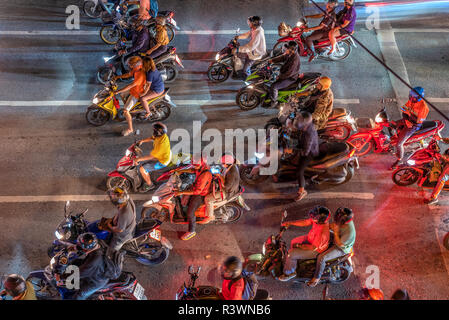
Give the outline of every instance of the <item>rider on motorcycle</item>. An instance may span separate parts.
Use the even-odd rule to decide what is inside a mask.
[[[336,15],[335,10],[338,4],[338,0],[329,0],[326,5],[326,13],[324,13],[313,15],[305,16],[305,18],[322,18],[322,19],[319,25],[315,27],[305,29],[304,32],[308,32],[313,31],[313,33],[306,38],[306,42],[312,54],[309,59],[309,62],[313,61],[317,56],[314,46],[313,42],[320,39],[327,38],[330,30],[334,28],[336,19]]]
[[[133,132],[133,128],[132,117],[130,111],[137,102],[144,91],[144,87],[146,82],[146,75],[143,69],[143,62],[141,58],[136,56],[132,56],[134,57],[129,58],[127,62],[131,70],[130,72],[124,75],[114,77],[114,79],[125,79],[133,77],[134,79],[132,83],[121,89],[116,92],[117,95],[122,93],[129,92],[129,96],[126,101],[124,107],[124,115],[126,119],[128,126],[127,130],[122,131],[122,136],[127,136]]]
[[[223,278],[221,294],[220,295],[223,300],[242,300],[242,296],[244,291],[245,285],[244,280],[241,276],[243,267],[241,261],[238,257],[232,256],[224,261],[222,268],[222,274]]]
[[[354,29],[356,22],[357,16],[356,11],[354,7],[354,0],[344,0],[344,9],[339,12],[336,17],[336,26],[330,30],[328,35],[331,43],[331,49],[328,53],[328,55],[332,54],[335,49],[336,37],[347,34],[351,35],[354,33]]]
[[[140,20],[135,20],[132,25],[133,30],[132,35],[132,45],[130,49],[124,50],[119,50],[119,55],[130,55],[136,53],[143,53],[147,51],[150,45],[150,36],[148,28],[144,26]]]
[[[274,58],[269,61],[271,63],[281,61],[283,62],[278,79],[271,85],[270,95],[271,101],[271,108],[275,108],[278,104],[278,91],[289,86],[297,81],[300,74],[300,57],[298,53],[298,44],[294,41],[289,41],[286,47],[285,53],[279,57]]]
[[[150,45],[150,49],[146,53],[149,57],[154,59],[160,56],[165,53],[168,49],[167,45],[168,45],[170,41],[167,32],[165,25],[166,25],[166,20],[163,16],[159,16],[155,18],[156,24],[156,35],[154,39],[151,39]]]
[[[135,1],[128,1],[127,0],[126,5],[130,6],[131,5],[139,5],[139,9],[138,16],[139,19],[146,22],[152,18],[156,17],[158,13],[158,4],[156,0],[141,0],[137,1],[133,0]]]
[[[317,206],[309,211],[309,219],[288,222],[284,222],[282,226],[287,227],[292,225],[301,227],[312,226],[312,228],[307,235],[298,237],[291,241],[291,247],[284,265],[284,274],[279,277],[279,281],[288,281],[296,277],[297,260],[302,260],[315,259],[318,254],[323,252],[328,248],[330,236],[329,225],[330,211],[327,207]]]
[[[152,58],[147,58],[149,59],[144,59],[144,69],[146,73],[146,78],[147,82],[145,86],[146,88],[141,97],[140,98],[141,105],[142,105],[146,112],[145,118],[151,117],[151,113],[149,109],[148,101],[149,101],[159,96],[164,92],[165,88],[163,79],[161,74],[157,68]]]
[[[196,236],[195,228],[196,226],[196,217],[195,213],[198,208],[204,203],[205,197],[209,194],[211,190],[212,180],[213,177],[205,157],[202,157],[198,164],[197,163],[195,167],[196,179],[193,186],[192,191],[176,191],[174,194],[175,197],[186,195],[190,196],[188,206],[187,212],[188,224],[188,231],[180,238],[183,240],[188,240]]]
[[[327,261],[332,260],[350,253],[354,244],[356,237],[356,232],[353,220],[353,213],[351,209],[339,207],[334,215],[334,223],[330,224],[330,228],[333,232],[334,236],[334,245],[330,246],[327,250],[321,253],[317,257],[317,262],[314,276],[311,280],[307,282],[307,285],[314,288],[319,282],[325,268]]]
[[[7,296],[11,296],[15,300],[37,300],[34,288],[31,282],[25,280],[22,276],[16,274],[13,274],[3,277],[2,282],[4,290],[1,291],[0,294],[1,297]]]
[[[235,55],[242,60],[244,64],[243,69],[243,73],[246,74],[246,77],[251,74],[250,68],[256,61],[261,59],[266,53],[266,44],[264,30],[262,27],[263,22],[261,17],[257,16],[250,16],[247,22],[251,30],[237,37],[237,39],[244,39],[251,38],[249,42],[245,45],[241,46],[237,49],[233,49],[232,54]],[[235,78],[239,76],[234,75]]]
[[[397,161],[391,166],[391,170],[395,169],[402,160],[404,153],[404,149],[403,145],[413,134],[421,128],[423,122],[426,118],[429,112],[429,108],[423,98],[425,94],[423,87],[415,87],[410,91],[409,98],[408,102],[401,108],[403,118],[399,122],[403,127],[398,134],[397,151]]]
[[[428,204],[434,204],[438,202],[438,197],[445,185],[449,179],[449,149],[447,149],[441,157],[442,166],[442,170],[439,176],[438,181],[435,187],[434,188],[430,198],[426,199],[425,198],[425,203]],[[435,138],[445,143],[445,144],[449,144],[449,138],[441,138],[437,135]]]

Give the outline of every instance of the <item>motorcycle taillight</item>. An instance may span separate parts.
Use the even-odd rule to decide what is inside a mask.
[[[118,111],[120,109],[120,105],[118,100],[115,96],[113,99],[114,105]]]

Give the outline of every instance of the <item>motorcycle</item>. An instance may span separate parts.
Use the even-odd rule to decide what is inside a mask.
[[[138,167],[134,165],[134,161],[138,156],[142,156],[142,151],[137,144],[136,140],[126,151],[125,156],[120,159],[115,170],[108,173],[108,178],[106,182],[107,189],[109,190],[119,186],[125,189],[129,192],[133,191],[138,192],[139,188],[143,185],[144,181],[140,174]],[[183,169],[187,165],[191,164],[191,155],[180,153],[172,157],[172,161],[166,167],[155,170],[150,173],[151,182],[158,183],[167,179],[172,175],[174,171]]]
[[[321,139],[328,140],[335,140],[344,141],[349,137],[352,131],[356,131],[355,122],[354,118],[351,116],[351,112],[346,110],[345,108],[334,108],[328,118],[325,128],[318,130],[318,134]],[[297,112],[303,111],[313,111],[306,107],[307,101],[297,102],[293,101],[294,97],[293,95],[286,104],[280,105],[278,116],[269,120],[264,127],[268,134],[271,129],[276,129],[281,130],[288,118],[295,119]]]
[[[140,221],[136,227],[133,238],[125,243],[121,250],[125,251],[127,256],[133,258],[140,263],[149,266],[162,264],[168,257],[170,251],[173,247],[169,240],[162,236],[160,228],[161,222],[153,219],[147,219],[144,221]],[[91,232],[95,234],[105,248],[106,244],[111,235],[109,231],[102,230],[98,227],[100,220],[90,222],[83,217],[88,210],[87,209],[80,213],[75,214],[70,211],[70,203],[68,200],[64,208],[64,219],[58,226],[55,232],[56,238],[48,249],[47,252],[50,257],[53,257],[64,248],[75,244],[79,235],[86,232]]]
[[[196,286],[196,282],[199,277],[199,275],[202,267],[198,267],[196,271],[195,271],[193,266],[189,266],[188,271],[190,278],[188,283],[184,283],[176,293],[175,300],[222,300],[220,293],[220,289],[213,286]],[[256,294],[254,300],[271,300],[268,291],[261,289],[257,289]]]
[[[243,64],[240,58],[232,54],[232,50],[241,46],[237,39],[241,29],[236,29],[236,36],[230,41],[226,47],[221,50],[216,54],[215,59],[209,66],[207,72],[209,80],[215,83],[219,83],[223,82],[227,80],[231,74],[234,74],[238,71],[243,69]],[[263,58],[257,61],[252,65],[251,69],[253,72],[258,70],[268,59]]]
[[[276,56],[283,53],[289,41],[295,41],[298,45],[298,51],[301,57],[306,57],[311,54],[310,50],[307,46],[304,31],[308,26],[307,21],[304,17],[293,28],[283,22],[278,28],[280,38],[278,39],[271,52],[272,56]],[[340,61],[345,59],[350,55],[353,46],[355,48],[357,47],[351,36],[346,34],[347,35],[342,35],[336,38],[337,42],[336,43],[334,53],[327,55],[331,48],[330,40],[328,38],[314,41],[315,50],[319,58],[334,61]]]
[[[358,160],[353,146],[345,142],[330,141],[321,143],[319,147],[319,155],[312,160],[308,165],[305,171],[305,177],[315,184],[327,183],[335,185],[346,183],[353,177],[356,168],[359,168]],[[246,184],[251,185],[262,183],[268,179],[271,175],[260,175],[260,167],[269,162],[273,155],[266,156],[266,153],[256,153],[254,157],[240,166],[240,177]],[[271,177],[275,183],[281,180],[292,180],[296,178],[298,168],[293,160],[298,156],[294,153],[280,156],[279,151],[274,156],[273,162],[280,158],[278,169],[276,174]],[[283,144],[290,144],[290,138],[287,134],[283,134],[281,140]]]
[[[100,37],[104,43],[110,45],[114,45],[118,43],[121,39],[131,40],[132,32],[133,31],[131,22],[132,16],[131,18],[127,15],[123,15],[117,12],[112,16],[112,20],[104,23],[100,30]],[[168,37],[170,42],[172,42],[175,36],[175,30],[180,30],[174,18],[174,11],[161,11],[158,15],[165,17],[167,21],[165,27],[166,28]],[[147,26],[150,32],[150,36],[154,38],[156,35],[156,24],[153,18]]]
[[[111,80],[105,85],[104,89],[95,94],[91,105],[87,108],[85,116],[88,123],[94,126],[104,126],[110,119],[121,122],[126,120],[124,116],[124,109],[120,107],[120,102],[116,95],[117,90],[118,88],[115,81]],[[151,122],[162,121],[166,119],[170,116],[172,107],[176,107],[168,94],[170,89],[167,87],[161,95],[154,98],[149,101],[149,107],[152,111],[150,117],[146,118],[145,116],[146,112],[139,101],[131,108],[130,113],[133,119],[143,122]],[[126,101],[122,96],[123,104]]]
[[[111,21],[112,18],[115,14],[117,12],[121,14],[127,14],[131,13],[135,14],[138,10],[138,8],[135,4],[129,7],[122,3],[117,6],[116,5],[114,0],[103,1],[101,0],[93,1],[95,0],[85,0],[83,4],[83,11],[88,17],[93,18],[101,18],[102,21],[105,22]]]
[[[174,224],[187,224],[188,221],[186,212],[189,198],[188,196],[181,196],[175,197],[174,192],[181,189],[182,186],[191,186],[195,179],[195,175],[187,177],[189,182],[185,183],[178,174],[172,174],[168,181],[157,189],[150,200],[144,203],[141,214],[142,219],[147,218],[156,219],[162,222],[167,221]],[[250,209],[246,204],[242,196],[244,192],[244,188],[240,187],[239,192],[228,199],[214,202],[214,211],[215,219],[209,223],[218,224],[231,223],[240,219],[243,209],[249,211]],[[206,205],[202,204],[195,213],[198,224],[203,224],[203,221],[206,217]],[[217,186],[216,177],[214,177],[213,185],[217,193],[221,192]]]
[[[110,57],[104,57],[105,64],[97,69],[97,79],[100,83],[105,84],[109,81],[116,75],[122,75],[130,71],[127,63],[128,59],[137,54],[125,55],[119,55],[118,52],[126,47],[125,43],[122,41],[116,45],[114,49],[114,55]],[[166,83],[171,83],[176,80],[178,73],[177,65],[182,68],[184,67],[180,58],[176,53],[176,48],[170,46],[166,52],[154,59],[155,67],[160,71],[163,81]],[[140,53],[138,55],[145,58],[146,54]]]
[[[282,237],[289,227],[281,226],[287,217],[287,211],[284,211],[281,222],[280,232],[276,235],[270,235],[262,246],[262,253],[250,255],[245,262],[245,268],[250,271],[261,277],[266,277],[270,276],[276,279],[280,277],[283,273],[283,268],[288,252],[288,247],[286,242]],[[351,252],[343,256],[326,262],[325,269],[319,283],[342,283],[349,278],[353,271],[352,257],[355,253]],[[296,269],[297,276],[293,281],[299,283],[304,283],[313,278],[316,265],[316,259],[310,259],[308,260],[298,261]],[[333,245],[332,236],[329,246]]]
[[[347,142],[351,143],[356,149],[356,155],[360,157],[364,156],[370,152],[379,153],[393,152],[398,140],[398,130],[396,122],[390,120],[384,106],[377,115],[374,121],[370,118],[356,118],[357,133],[348,138]],[[427,146],[434,136],[440,133],[445,126],[443,122],[436,120],[434,121],[424,121],[420,130],[416,131],[404,144],[406,154]]]
[[[271,108],[271,99],[269,98],[270,90],[270,86],[276,79],[279,73],[274,71],[271,68],[266,70],[263,75],[261,74],[248,77],[248,80],[254,81],[251,83],[247,81],[247,85],[239,90],[236,97],[236,103],[243,111],[251,110],[260,105],[264,108]],[[314,90],[319,81],[319,77],[320,73],[306,73],[294,83],[278,91],[278,103],[286,103],[292,95],[295,95]]]

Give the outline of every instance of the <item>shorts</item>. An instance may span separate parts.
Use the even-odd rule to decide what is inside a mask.
[[[144,169],[148,174],[153,171],[161,169],[166,167],[166,165],[164,165],[158,161],[159,162],[151,162],[147,163],[142,166]]]
[[[134,97],[133,95],[129,95],[128,99],[126,101],[124,106],[124,110],[130,111],[135,104],[139,101],[139,99]]]

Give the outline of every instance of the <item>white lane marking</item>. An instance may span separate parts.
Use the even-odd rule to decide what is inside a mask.
[[[449,98],[428,98],[429,101],[433,103],[449,103]]]
[[[55,202],[76,201],[80,202],[97,201],[109,201],[109,197],[105,195],[41,195],[37,196],[0,196],[0,203],[21,203],[44,202]],[[307,198],[314,199],[325,199],[329,198],[346,199],[352,199],[369,200],[374,198],[374,194],[370,193],[337,192],[318,192],[316,193],[310,193]],[[244,193],[243,197],[248,200],[258,200],[281,199],[287,199],[292,198],[292,195],[275,193]],[[151,195],[143,194],[132,194],[132,200],[146,200],[151,199]]]
[[[449,32],[449,28],[433,28],[435,29],[429,28],[420,29],[416,28],[403,28],[405,29],[397,28],[393,28],[392,31],[395,32],[414,33],[447,33]]]

